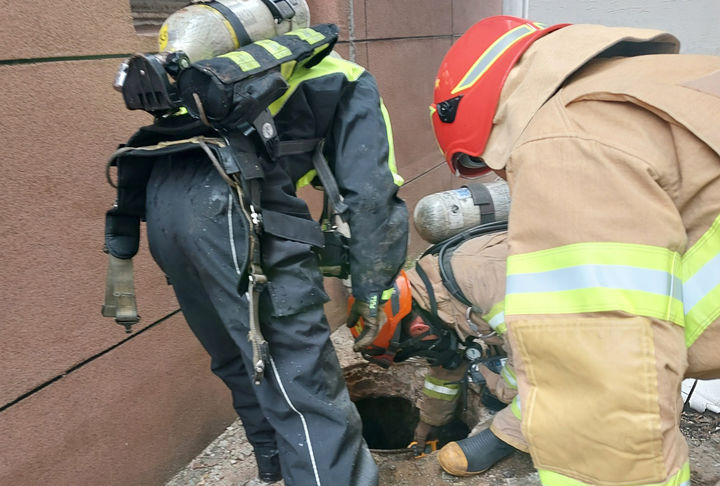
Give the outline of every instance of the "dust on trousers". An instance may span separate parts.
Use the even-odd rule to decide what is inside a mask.
[[[146,218],[151,253],[170,280],[190,327],[212,358],[211,369],[231,390],[235,408],[243,423],[249,440],[256,449],[266,450],[277,444],[285,485],[377,485],[377,469],[361,435],[360,418],[348,395],[335,352],[329,339],[329,328],[323,312],[323,303],[327,301],[315,255],[309,244],[281,238],[266,232],[262,237],[263,266],[272,284],[260,299],[261,328],[270,348],[270,361],[261,384],[253,385],[250,377],[252,350],[248,337],[248,299],[237,290],[247,253],[248,229],[235,196],[210,163],[197,152],[186,152],[156,161],[147,187]],[[305,202],[282,190],[291,182],[277,164],[265,164],[266,179],[263,189],[263,208],[280,208],[310,218]]]

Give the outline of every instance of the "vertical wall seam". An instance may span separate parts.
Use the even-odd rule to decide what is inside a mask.
[[[349,57],[350,61],[355,62],[356,58],[355,39],[355,33],[354,10],[354,0],[348,0],[348,28],[349,50]]]

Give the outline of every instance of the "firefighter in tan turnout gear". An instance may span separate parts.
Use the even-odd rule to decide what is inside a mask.
[[[493,365],[499,361],[491,356],[473,363],[472,355],[466,351],[462,362],[454,370],[439,364],[432,366],[426,377],[422,396],[418,404],[421,418],[414,435],[418,450],[425,450],[424,443],[428,435],[432,436],[434,429],[450,422],[457,415],[463,377],[468,373],[478,382],[475,371],[481,375],[487,390],[501,402],[510,405],[499,411],[494,418],[491,427],[473,438],[473,442],[481,451],[475,459],[481,462],[484,470],[516,449],[528,452],[520,431],[520,421],[513,411],[516,405],[512,403],[517,394],[517,386],[513,365],[512,351],[505,339],[506,327],[504,323],[505,263],[507,255],[507,233],[502,230],[467,240],[454,249],[448,261],[435,254],[428,254],[419,259],[413,269],[407,272],[414,301],[428,321],[433,319],[455,332],[460,342],[483,343],[489,347],[501,347],[507,356],[496,369]],[[459,294],[450,291],[442,268],[449,263]],[[503,437],[505,442],[498,440],[497,436]]]
[[[416,206],[414,218],[416,228],[426,239],[436,242],[407,270],[396,279],[391,297],[384,307],[387,321],[371,344],[362,348],[363,355],[370,361],[385,367],[412,357],[423,357],[431,366],[426,376],[421,397],[418,402],[419,422],[415,430],[413,446],[417,457],[433,450],[430,445],[438,436],[439,428],[451,422],[461,411],[463,387],[468,383],[474,391],[484,392],[475,385],[482,385],[501,402],[510,405],[499,411],[494,418],[491,427],[471,439],[479,452],[475,460],[484,470],[517,449],[527,452],[527,447],[522,437],[516,402],[517,389],[511,350],[505,340],[506,327],[503,320],[503,301],[505,293],[505,264],[507,256],[506,221],[494,221],[498,217],[506,217],[509,204],[506,184],[501,181],[485,184],[472,184],[457,190],[434,194],[426,197]],[[457,203],[467,206],[465,213],[475,215],[479,224],[462,231],[450,229],[442,217],[445,207]],[[359,336],[364,325],[362,321],[350,330],[354,336]],[[436,235],[451,236],[438,242]],[[428,222],[434,218],[433,228]]]
[[[513,205],[509,221],[505,319],[514,353],[523,434],[543,485],[690,485],[688,449],[679,429],[682,377],[720,377],[720,134],[720,57],[678,54],[678,39],[660,31],[585,25],[545,25],[510,17],[492,17],[475,24],[449,50],[439,70],[431,112],[436,137],[452,171],[471,177],[492,169],[508,178]],[[472,474],[474,449],[459,441],[440,451],[439,461],[447,471]]]

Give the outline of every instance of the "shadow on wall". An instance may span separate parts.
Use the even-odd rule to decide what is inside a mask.
[[[130,0],[130,4],[135,30],[140,35],[155,35],[166,18],[175,11],[189,4],[189,0]]]

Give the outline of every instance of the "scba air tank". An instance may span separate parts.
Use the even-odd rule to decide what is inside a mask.
[[[422,198],[417,204],[414,211],[414,225],[421,237],[431,243],[436,243],[444,240],[468,228],[493,221],[507,221],[509,215],[510,201],[509,190],[506,181],[499,180],[494,182],[469,184],[458,189],[431,194]]]
[[[280,2],[273,0],[222,0],[207,2],[196,2],[175,12],[168,17],[161,27],[158,39],[159,52],[168,52],[183,51],[191,62],[212,58],[236,49],[248,43],[271,38],[293,30],[307,27],[311,24],[308,6],[305,0],[284,0]]]

